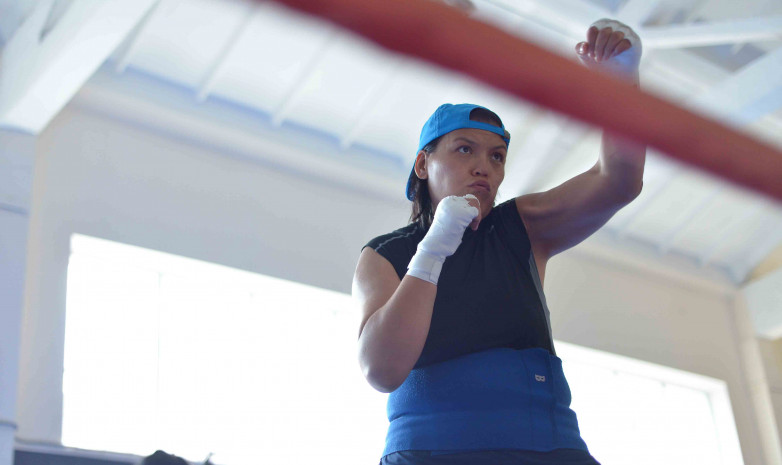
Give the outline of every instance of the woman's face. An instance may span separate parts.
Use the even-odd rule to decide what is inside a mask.
[[[485,130],[468,128],[456,130],[443,136],[434,152],[426,156],[424,152],[419,152],[415,167],[419,178],[426,179],[434,208],[447,196],[452,195],[462,196],[468,194],[473,194],[479,199],[481,206],[481,219],[491,211],[498,188],[504,178],[504,170],[507,151],[505,142],[499,135]]]

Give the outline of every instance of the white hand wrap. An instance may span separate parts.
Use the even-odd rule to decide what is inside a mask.
[[[610,19],[604,18],[593,23],[590,27],[594,26],[600,30],[606,27],[610,27],[614,31],[621,31],[626,39],[631,43],[631,48],[613,57],[608,61],[603,64],[611,74],[618,74],[626,76],[637,76],[642,50],[641,38],[628,26],[618,21]]]
[[[476,198],[471,194],[462,197],[448,196],[441,201],[436,210],[431,227],[419,244],[416,253],[409,263],[407,274],[432,283],[437,284],[442,266],[446,258],[454,253],[460,244],[466,227],[480,214],[479,210],[468,203],[469,198]]]

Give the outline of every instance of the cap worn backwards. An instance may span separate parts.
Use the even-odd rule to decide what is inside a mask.
[[[468,128],[479,129],[489,131],[498,135],[505,141],[506,145],[509,144],[510,135],[503,125],[498,127],[492,124],[471,120],[470,115],[473,110],[478,109],[490,110],[482,106],[471,104],[444,104],[437,108],[437,109],[425,123],[422,129],[416,154],[422,150],[427,144],[440,137],[455,130]],[[412,201],[414,197],[413,186],[414,166],[406,187],[406,197]]]

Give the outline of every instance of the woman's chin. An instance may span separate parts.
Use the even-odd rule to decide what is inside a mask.
[[[478,198],[482,205],[493,204],[494,199],[494,195],[489,191],[483,188],[479,187],[474,187],[476,188],[471,188],[469,194],[475,195]]]

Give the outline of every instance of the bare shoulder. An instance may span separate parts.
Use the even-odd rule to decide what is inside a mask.
[[[354,276],[352,288],[352,294],[359,306],[361,313],[361,320],[359,330],[359,338],[368,319],[389,300],[396,290],[401,282],[394,268],[390,262],[370,247],[365,247],[360,255]]]

